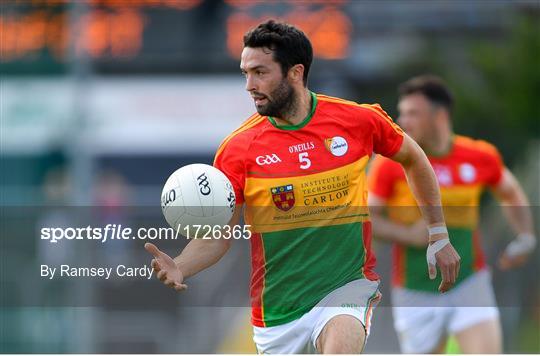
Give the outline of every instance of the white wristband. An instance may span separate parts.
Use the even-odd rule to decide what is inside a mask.
[[[435,254],[438,252],[448,244],[450,244],[450,240],[447,238],[436,241],[428,246],[426,254],[426,256],[428,264],[435,266],[436,265],[436,261]]]
[[[428,232],[430,236],[440,234],[444,234],[448,235],[448,231],[446,227],[447,226],[436,226],[434,227],[430,227],[428,228]]]
[[[534,235],[530,234],[519,234],[514,240],[510,242],[506,248],[505,252],[509,257],[513,257],[531,252],[535,248],[536,244],[536,239]]]

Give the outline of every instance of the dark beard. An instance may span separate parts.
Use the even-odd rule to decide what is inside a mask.
[[[296,109],[294,106],[296,96],[292,86],[289,85],[286,79],[283,79],[280,83],[278,87],[270,93],[270,96],[267,96],[268,103],[261,107],[256,107],[259,114],[265,116],[270,116],[285,119],[285,115],[286,116],[293,114]]]

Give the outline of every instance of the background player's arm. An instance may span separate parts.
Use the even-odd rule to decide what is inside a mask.
[[[436,227],[445,226],[438,183],[434,172],[424,152],[411,138],[404,134],[403,142],[399,151],[391,159],[400,163],[405,171],[408,183],[422,212],[423,217],[426,223],[430,227]],[[459,272],[460,258],[450,242],[435,254],[436,262],[441,271],[442,279],[439,289],[442,292],[449,290],[455,282]],[[428,264],[430,278],[435,278],[436,274],[435,266]],[[442,238],[439,236],[432,236],[437,239]]]
[[[150,243],[145,244],[145,249],[151,253],[154,257],[151,264],[156,274],[157,278],[166,285],[179,291],[188,288],[184,283],[184,279],[194,275],[203,270],[213,265],[223,257],[230,247],[231,239],[225,239],[195,239],[191,240],[179,255],[173,259],[169,256]],[[239,224],[242,211],[242,205],[237,205],[234,213],[229,224],[232,227]]]
[[[368,199],[368,202],[373,229],[373,234],[379,239],[389,242],[420,247],[426,247],[428,242],[427,224],[422,220],[412,225],[401,224],[393,221],[386,216],[385,217],[386,200],[370,192]],[[402,209],[410,208],[409,206]]]
[[[499,260],[499,266],[503,269],[513,268],[522,265],[534,248],[536,241],[534,234],[533,220],[529,202],[519,183],[512,173],[506,167],[503,172],[501,182],[491,190],[499,201],[503,210],[505,217],[518,237],[512,243],[518,246],[517,249],[508,247]]]
[[[439,187],[434,171],[425,154],[415,141],[405,134],[401,148],[391,159],[401,164],[406,174],[408,184],[421,210],[425,221],[429,225],[445,224],[442,208]]]

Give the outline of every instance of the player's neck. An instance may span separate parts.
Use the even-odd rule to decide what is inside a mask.
[[[447,155],[450,151],[452,147],[453,139],[453,135],[452,131],[446,130],[441,130],[434,135],[432,140],[430,140],[427,144],[423,145],[423,147],[427,155],[432,156],[443,156]]]
[[[297,125],[303,122],[310,113],[312,106],[312,99],[310,91],[305,87],[296,97],[296,102],[293,104],[288,112],[283,113],[283,118],[278,119],[289,125]]]

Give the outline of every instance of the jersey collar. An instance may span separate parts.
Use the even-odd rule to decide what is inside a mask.
[[[273,117],[269,116],[268,115],[268,119],[273,126],[279,129],[288,130],[298,130],[302,128],[308,124],[312,118],[314,114],[316,107],[317,103],[317,99],[316,94],[310,91],[311,96],[312,100],[312,105],[311,109],[309,113],[304,120],[299,123],[295,125],[279,125]]]

